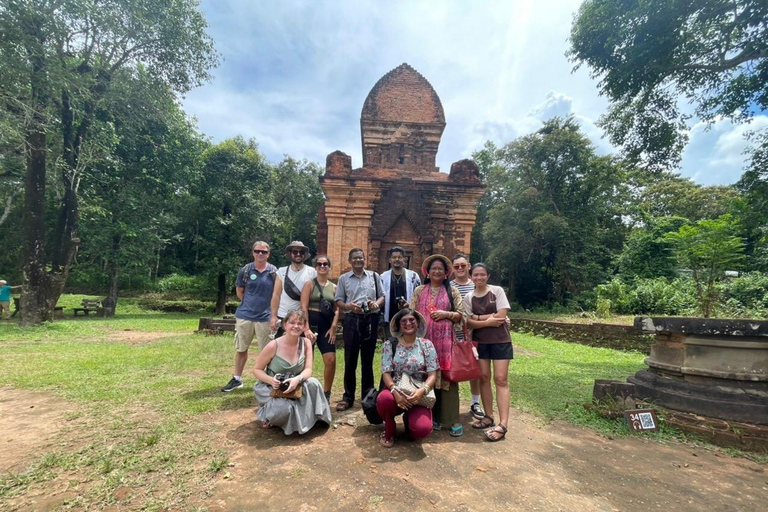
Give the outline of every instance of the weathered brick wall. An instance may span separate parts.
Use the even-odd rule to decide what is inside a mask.
[[[559,340],[591,346],[624,350],[635,350],[648,354],[653,341],[653,336],[645,334],[631,326],[598,323],[586,324],[581,324],[545,321],[524,319],[511,319],[511,329],[517,332],[530,333]]]

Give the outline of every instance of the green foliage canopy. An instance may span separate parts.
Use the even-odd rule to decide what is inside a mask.
[[[634,161],[644,161],[650,169],[662,169],[679,162],[682,149],[687,140],[685,124],[693,115],[710,122],[721,117],[742,123],[768,107],[768,4],[763,0],[588,0],[581,5],[571,29],[569,56],[577,67],[586,64],[594,77],[599,79],[600,92],[611,101],[610,111],[600,120],[613,143],[624,147],[627,157]],[[678,96],[693,105],[695,111],[689,112],[678,108]]]

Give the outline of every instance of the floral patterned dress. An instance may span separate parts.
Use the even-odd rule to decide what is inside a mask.
[[[438,359],[436,351],[431,341],[427,339],[417,338],[411,346],[405,346],[400,343],[396,346],[394,353],[393,352],[391,343],[385,343],[383,346],[381,371],[390,373],[394,382],[398,382],[402,372],[422,382],[426,381],[427,374],[438,369]]]

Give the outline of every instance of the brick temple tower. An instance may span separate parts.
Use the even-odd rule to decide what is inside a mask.
[[[366,250],[369,268],[382,272],[388,268],[387,251],[396,244],[407,250],[408,268],[418,271],[424,258],[437,252],[451,256],[456,252],[470,253],[471,232],[476,218],[476,206],[485,189],[479,178],[478,167],[469,159],[452,164],[450,174],[441,173],[436,166],[436,156],[443,131],[446,125],[444,112],[439,97],[428,81],[409,65],[404,63],[383,76],[374,86],[364,103],[361,116],[363,167],[352,170],[351,157],[338,150],[328,155],[325,174],[320,181],[327,199],[319,214],[317,234],[318,253],[327,253],[334,263],[332,274],[333,279],[348,269],[347,251],[356,246]]]

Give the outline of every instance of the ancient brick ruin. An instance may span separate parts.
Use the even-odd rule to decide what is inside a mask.
[[[318,229],[318,253],[327,253],[334,263],[332,278],[348,269],[347,251],[355,246],[365,248],[368,258],[368,268],[383,271],[388,268],[387,251],[395,245],[404,246],[408,257],[408,268],[418,271],[424,258],[437,252],[451,256],[457,252],[469,253],[471,234],[476,218],[476,204],[486,187],[480,181],[477,165],[469,159],[453,163],[449,174],[441,173],[436,166],[436,155],[445,124],[445,116],[439,97],[426,79],[405,62],[388,73],[377,82],[364,102],[361,117],[363,164],[361,168],[353,169],[350,156],[338,150],[328,155],[325,174],[320,181],[327,199],[319,214]]]

